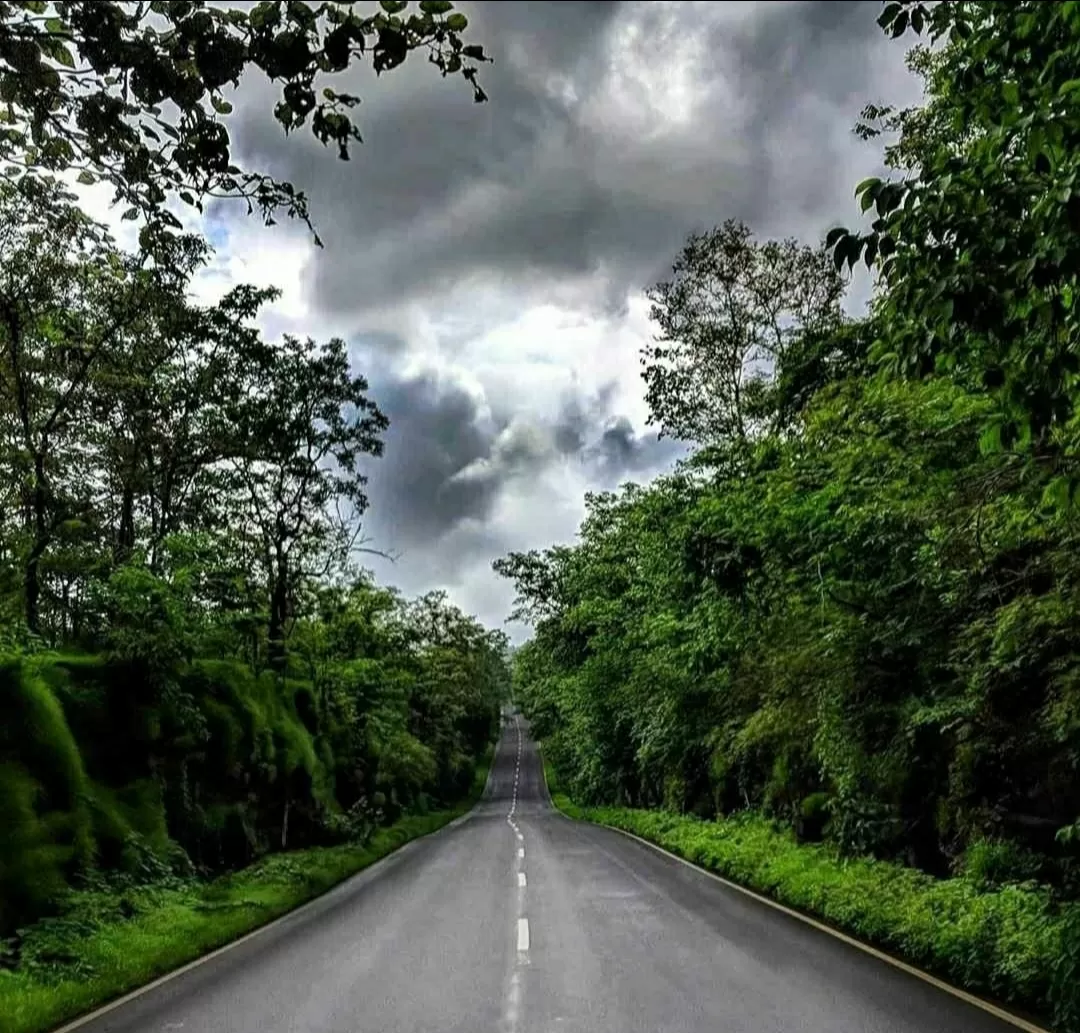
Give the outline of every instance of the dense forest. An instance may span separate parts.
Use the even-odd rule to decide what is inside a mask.
[[[593,495],[575,544],[508,556],[495,567],[517,583],[520,615],[534,623],[535,636],[514,658],[515,691],[564,786],[582,803],[665,809],[711,817],[750,810],[847,854],[896,859],[939,876],[962,871],[990,885],[1037,878],[1067,898],[1080,894],[1080,553],[1076,504],[1080,385],[1080,221],[1080,4],[961,2],[884,5],[879,24],[901,46],[920,34],[908,62],[925,82],[925,103],[909,111],[867,106],[856,129],[873,146],[883,146],[888,175],[855,188],[865,223],[859,231],[835,229],[819,248],[791,241],[760,242],[736,221],[691,238],[651,297],[656,340],[641,357],[648,404],[663,432],[693,445],[691,457],[650,485]],[[859,263],[873,274],[873,301],[857,316],[843,306],[849,271]]]
[[[366,841],[380,826],[463,798],[492,739],[508,683],[505,635],[484,628],[436,592],[411,601],[375,583],[362,568],[366,470],[378,458],[386,422],[341,340],[264,339],[256,320],[275,292],[239,285],[211,305],[193,301],[193,285],[210,254],[201,234],[184,232],[183,209],[236,197],[271,220],[275,211],[311,220],[305,197],[292,186],[231,164],[223,89],[255,66],[284,88],[274,115],[289,131],[305,125],[344,156],[357,133],[345,112],[357,101],[316,83],[366,54],[382,72],[421,47],[443,74],[473,75],[483,52],[460,41],[465,19],[438,2],[402,19],[393,3],[362,19],[346,4],[222,4],[0,3],[0,456],[0,939],[57,905],[71,887],[207,875],[242,866],[269,852],[308,845]],[[100,183],[111,189],[125,219],[139,228],[139,249],[125,250],[81,209],[75,187]],[[0,942],[0,966],[18,956],[16,937]]]

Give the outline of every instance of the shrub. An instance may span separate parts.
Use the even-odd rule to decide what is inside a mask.
[[[959,872],[983,888],[993,888],[1012,883],[1022,883],[1038,879],[1046,862],[1043,858],[1019,844],[1007,840],[993,839],[980,839],[971,843],[965,851]]]

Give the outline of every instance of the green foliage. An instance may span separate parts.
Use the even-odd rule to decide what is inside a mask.
[[[0,928],[7,929],[51,904],[63,887],[68,874],[91,862],[93,849],[90,815],[86,803],[89,786],[82,758],[59,703],[42,678],[17,661],[9,659],[0,664],[0,703],[5,717],[0,727],[0,807],[3,811],[5,833],[0,851]]]
[[[471,787],[478,757],[490,741],[506,686],[502,655],[504,638],[485,631],[437,596],[418,603],[425,621],[394,595],[361,581],[307,627],[309,679],[284,678],[267,669],[257,674],[242,660],[181,659],[152,645],[167,631],[146,623],[134,649],[116,650],[106,658],[50,655],[7,658],[0,666],[0,691],[6,719],[0,732],[0,802],[9,832],[0,848],[0,929],[7,931],[56,905],[66,884],[102,872],[144,883],[169,873],[237,867],[273,849],[350,839],[365,841],[382,825],[408,811],[444,806],[461,798]],[[365,623],[373,615],[377,622],[366,629],[370,659],[355,658],[355,643],[339,637],[338,628]],[[144,613],[157,606],[152,591],[134,595]]]
[[[203,2],[126,4],[107,0],[71,0],[51,5],[0,1],[0,157],[6,178],[32,178],[76,170],[81,184],[108,183],[118,201],[130,206],[123,218],[149,217],[156,228],[181,225],[165,204],[174,197],[202,211],[205,198],[240,197],[270,220],[276,210],[307,219],[307,199],[290,184],[236,165],[226,120],[233,109],[227,95],[254,68],[282,89],[273,114],[287,134],[308,124],[317,141],[335,146],[343,160],[360,134],[349,112],[361,99],[328,86],[331,80],[368,56],[377,75],[401,65],[413,51],[421,50],[443,76],[460,74],[471,84],[476,101],[487,99],[477,82],[477,64],[486,60],[482,47],[462,42],[468,20],[448,3],[422,3],[411,13],[408,3],[386,4],[364,15],[350,2],[297,3],[269,0],[253,4],[213,5]]]
[[[849,852],[899,857],[942,874],[977,840],[1007,838],[1044,859],[1040,874],[1069,889],[1072,848],[1054,842],[1054,831],[1074,821],[1077,670],[1067,628],[1077,606],[1072,524],[1043,510],[1037,493],[1004,458],[979,454],[973,433],[990,403],[942,379],[925,383],[849,378],[821,388],[802,415],[798,435],[762,438],[736,453],[714,449],[648,488],[592,498],[578,546],[500,561],[538,620],[535,639],[515,656],[515,690],[575,796],[587,802],[612,801],[712,814],[753,806],[799,827],[805,823],[804,800],[826,793],[814,830]]]
[[[992,888],[1012,883],[1036,882],[1043,873],[1045,862],[1039,855],[1010,841],[982,839],[969,844],[963,858],[961,873],[981,887]]]
[[[830,239],[838,265],[863,259],[880,275],[882,332],[877,358],[896,373],[945,375],[992,394],[998,404],[985,423],[985,442],[992,448],[1062,452],[1074,459],[1076,381],[1080,371],[1075,354],[1078,190],[1080,123],[1075,72],[1080,55],[1080,18],[1073,4],[1019,3],[890,3],[883,9],[882,24],[893,36],[925,30],[936,46],[914,51],[912,65],[924,77],[929,100],[922,108],[901,112],[870,110],[880,126],[867,126],[868,136],[883,130],[899,134],[886,154],[896,178],[866,180],[858,189],[863,209],[875,216],[869,230],[861,234],[835,230]]]
[[[1044,1014],[1052,1011],[1051,977],[1061,955],[1065,921],[1043,888],[1007,886],[988,893],[965,879],[936,879],[900,865],[872,860],[841,861],[825,847],[797,844],[789,833],[778,831],[770,822],[751,816],[708,822],[667,813],[602,807],[578,809],[574,816],[628,831],[657,844],[690,861],[897,954],[968,989]]]
[[[1062,937],[1060,953],[1053,966],[1053,982],[1052,993],[1055,1005],[1054,1014],[1056,1025],[1063,1030],[1072,1030],[1080,1027],[1080,907],[1074,904],[1066,910],[1062,927]]]
[[[369,56],[376,74],[392,70],[419,48],[444,77],[461,75],[483,101],[476,77],[483,49],[462,39],[469,22],[448,3],[383,3],[364,13],[353,3],[29,3],[0,2],[0,711],[0,1009],[6,1029],[44,1029],[281,913],[410,838],[443,824],[471,793],[508,687],[505,635],[485,629],[437,592],[411,602],[376,584],[355,564],[366,497],[366,463],[380,454],[385,422],[342,340],[263,339],[254,321],[277,291],[237,285],[212,306],[195,303],[190,286],[211,252],[202,237],[180,233],[176,199],[201,211],[207,199],[242,198],[271,222],[278,210],[308,220],[307,199],[290,184],[236,165],[227,125],[232,87],[257,68],[283,91],[273,113],[287,134],[304,126],[345,159],[359,134],[350,112],[360,99],[334,90],[331,78]],[[127,220],[144,222],[137,253],[123,252],[64,184],[108,183]],[[297,847],[305,854],[274,863],[265,858]],[[234,882],[219,876],[246,867]]]

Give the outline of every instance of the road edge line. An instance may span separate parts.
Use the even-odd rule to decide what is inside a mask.
[[[219,957],[313,907],[328,894],[345,885],[348,881],[370,872],[380,865],[401,853],[406,847],[437,835],[462,824],[474,814],[477,806],[485,797],[482,793],[463,814],[436,829],[408,840],[382,857],[331,886],[323,892],[272,920],[215,949],[163,974],[115,999],[60,1026],[52,1028],[48,1033],[72,1033],[124,1006],[179,977]],[[497,746],[496,742],[483,793],[488,791]]]
[[[609,829],[638,842],[745,896],[794,918],[877,959],[965,1002],[1027,1033],[1052,1033],[1049,1029],[1035,1024],[978,996],[953,985],[917,967],[812,917],[706,869],[640,836],[615,826],[583,819],[572,818],[555,805],[547,784],[546,769],[544,773],[544,784],[554,811],[566,820]]]

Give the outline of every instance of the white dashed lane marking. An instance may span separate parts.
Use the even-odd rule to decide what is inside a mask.
[[[518,846],[515,868],[518,888],[517,916],[516,960],[512,967],[505,1005],[505,1024],[510,1033],[517,1033],[521,1023],[524,994],[523,977],[525,968],[529,963],[530,932],[528,919],[525,915],[527,880],[524,868],[524,836],[515,819],[518,792],[521,779],[520,769],[523,743],[520,719],[515,717],[517,741],[513,787],[507,821],[514,833]]]

